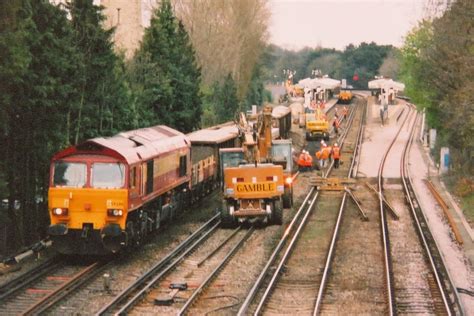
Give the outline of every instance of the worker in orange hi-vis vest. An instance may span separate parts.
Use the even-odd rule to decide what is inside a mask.
[[[346,106],[344,106],[342,112],[342,116],[343,114],[344,119],[347,119],[347,116],[348,110]]]
[[[300,171],[302,172],[306,171],[306,155],[305,150],[302,150],[299,156],[297,163]]]
[[[310,155],[308,151],[305,151],[305,162],[306,170],[312,171],[313,167],[313,160],[311,155]]]
[[[340,152],[340,148],[339,148],[337,143],[335,143],[332,147],[331,154],[334,160],[334,167],[335,169],[339,168],[340,160],[340,156],[341,156]]]
[[[321,148],[316,154],[316,157],[319,161],[320,168],[322,169],[326,167],[327,163],[326,163],[330,155],[330,150],[325,143]]]
[[[332,124],[336,135],[337,137],[339,134],[339,127],[340,123],[338,119],[336,118],[335,118]]]

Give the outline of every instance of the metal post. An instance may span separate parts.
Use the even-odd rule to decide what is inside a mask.
[[[109,293],[111,292],[110,283],[110,274],[108,273],[104,273],[103,276],[103,287],[105,292]]]

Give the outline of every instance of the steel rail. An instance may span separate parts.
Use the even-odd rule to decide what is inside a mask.
[[[253,315],[259,315],[270,293],[274,287],[277,279],[282,270],[283,266],[288,260],[290,255],[294,248],[294,245],[299,238],[301,232],[306,225],[308,219],[310,214],[312,213],[313,207],[319,195],[319,192],[317,192],[307,209],[297,229],[294,234],[292,239],[285,252],[273,274],[269,284],[266,289]]]
[[[28,271],[19,277],[12,280],[1,287],[7,290],[1,297],[1,302],[5,305],[7,309],[21,309],[21,314],[26,315],[40,314],[55,305],[65,296],[75,291],[86,282],[95,276],[106,266],[106,261],[97,261],[80,270],[69,278],[68,280],[58,285],[54,285],[44,288],[43,295],[29,298],[28,289],[37,287],[41,289],[45,287],[44,283],[48,284],[48,276],[57,272],[66,270],[71,267],[60,260],[59,256],[54,256],[38,266]]]
[[[166,273],[177,263],[196,247],[220,226],[220,214],[216,214],[166,256],[151,268],[138,279],[120,293],[110,302],[99,311],[95,315],[104,315],[108,313],[122,305],[122,307],[116,314],[124,313],[146,294],[151,287]]]
[[[0,303],[6,299],[10,297],[15,293],[22,288],[35,281],[52,270],[56,269],[59,264],[57,256],[47,260],[41,264],[36,267],[0,286]]]
[[[212,251],[205,257],[197,263],[197,267],[199,267],[210,258],[215,254],[231,239],[241,230],[242,230],[242,225],[240,225],[231,233]]]
[[[394,290],[394,284],[392,268],[392,264],[390,244],[387,219],[386,220],[383,204],[383,172],[386,159],[388,155],[403,127],[411,113],[410,110],[406,115],[398,131],[389,145],[382,158],[381,162],[379,166],[378,175],[378,187],[380,218],[381,223],[382,243],[384,251],[384,261],[385,279],[387,283],[387,295],[389,310],[389,315],[397,315],[396,306]]]
[[[221,262],[209,275],[200,285],[193,293],[183,306],[177,314],[181,316],[184,315],[189,309],[194,302],[202,292],[219,273],[228,262],[243,245],[246,240],[251,236],[255,229],[253,225],[239,241],[229,252]]]
[[[316,188],[312,187],[295,215],[289,225],[286,229],[278,244],[275,248],[272,254],[254,284],[240,308],[237,314],[241,316],[245,315],[253,299],[257,293],[270,269],[286,242],[290,235],[290,233],[295,225],[302,215],[304,207],[312,195]],[[318,195],[318,191],[313,198],[316,199]]]
[[[317,298],[314,307],[313,311],[313,315],[317,315],[321,309],[323,297],[324,292],[326,288],[326,284],[331,270],[330,268],[332,264],[336,247],[336,244],[339,236],[340,228],[345,207],[345,204],[348,192],[344,191],[337,218],[336,224],[334,228],[330,246],[326,257],[326,261],[323,274],[319,288]],[[362,131],[363,119],[361,119],[357,136],[357,144],[355,148],[352,161],[348,173],[348,178],[352,178],[352,173],[355,166],[356,157],[360,154],[360,146],[362,138]]]
[[[360,132],[361,134],[359,138],[359,142],[357,145],[360,152],[362,148],[362,142],[364,138],[366,123],[366,122],[368,115],[368,109],[367,100],[365,104],[364,115],[362,116],[361,125],[361,130]],[[360,156],[356,164],[353,169],[353,173],[352,177],[357,177],[357,175],[361,159],[360,160]],[[364,98],[364,96],[360,94],[356,94],[359,96]]]
[[[400,169],[403,186],[406,197],[409,204],[412,217],[415,222],[418,235],[421,240],[433,274],[434,274],[437,286],[442,298],[447,315],[457,314],[464,315],[464,311],[460,300],[458,292],[450,276],[443,258],[440,253],[438,245],[432,235],[421,207],[415,192],[409,169],[409,157],[415,134],[415,126],[419,117],[417,114],[412,126],[409,139],[405,145],[400,163]],[[448,292],[453,293],[453,298],[448,293]]]
[[[47,309],[58,302],[65,296],[75,290],[91,278],[99,273],[105,265],[105,262],[98,261],[88,266],[80,272],[75,274],[72,278],[41,299],[21,314],[25,315],[37,315],[43,313]]]
[[[301,216],[301,214],[306,203],[314,191],[314,186],[308,194],[305,199],[290,225],[286,230],[284,235],[275,249],[270,259],[265,266],[256,282],[247,296],[244,302],[239,310],[238,315],[244,315],[247,311],[251,302],[255,296],[268,272],[269,272],[271,266],[276,259],[276,256],[281,252],[284,245],[285,244],[291,230],[297,221]],[[276,283],[283,266],[288,259],[298,238],[300,233],[306,224],[307,220],[312,212],[313,207],[319,196],[319,191],[315,193],[315,194],[295,232],[292,239],[272,276],[272,277],[253,315],[258,315],[263,307],[271,292]],[[352,124],[355,115],[355,111],[353,108],[348,119],[348,126],[338,139],[338,142],[341,143],[341,149],[348,133],[350,125]],[[325,177],[331,172],[334,162],[332,162],[327,170]]]

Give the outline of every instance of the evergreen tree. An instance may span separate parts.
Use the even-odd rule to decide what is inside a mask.
[[[52,154],[65,143],[65,118],[63,114],[68,107],[68,102],[74,100],[76,81],[79,66],[70,26],[65,13],[46,1],[31,1],[23,0],[17,15],[18,25],[11,35],[21,39],[21,49],[14,48],[12,56],[16,56],[17,64],[2,64],[3,69],[15,73],[9,80],[7,95],[2,96],[6,107],[6,146],[5,165],[7,169],[8,195],[10,201],[19,201],[21,209],[19,218],[12,218],[17,226],[21,228],[22,235],[16,236],[14,240],[19,243],[29,243],[37,238],[37,230],[45,228],[46,209],[42,208],[37,214],[37,197],[46,192],[49,160]],[[11,210],[14,203],[10,203]]]
[[[114,52],[112,38],[114,29],[104,30],[102,26],[105,19],[100,7],[93,5],[92,0],[73,0],[67,7],[71,15],[71,20],[74,30],[76,45],[80,53],[79,58],[81,65],[83,65],[78,88],[79,100],[70,113],[68,121],[71,133],[70,138],[73,143],[77,143],[82,140],[97,136],[111,135],[116,132],[130,127],[130,113],[128,96],[121,73],[120,60]]]
[[[247,91],[247,95],[244,104],[245,109],[248,110],[253,105],[262,105],[264,101],[268,101],[266,99],[265,90],[262,78],[261,66],[257,64],[254,68],[251,79],[249,83],[249,87]]]
[[[10,246],[14,247],[19,245],[21,240],[20,221],[13,207],[13,195],[17,195],[13,185],[8,185],[8,180],[12,181],[16,177],[11,165],[14,146],[11,135],[13,134],[12,124],[9,121],[15,117],[13,111],[17,94],[16,88],[21,82],[21,77],[27,72],[28,64],[31,60],[31,56],[25,44],[26,32],[22,29],[24,25],[25,21],[18,18],[20,9],[22,4],[22,0],[0,1],[0,149],[0,190],[0,199],[8,197],[10,202],[8,208],[6,217],[0,217],[0,223],[8,225],[7,238],[11,241]]]
[[[146,62],[156,73],[150,79],[139,75],[134,77],[143,81],[133,83],[144,88],[143,92],[139,94],[141,107],[151,107],[154,112],[155,122],[171,126],[183,132],[188,132],[200,126],[200,117],[202,113],[202,101],[199,93],[200,83],[200,72],[195,59],[195,53],[183,25],[174,17],[170,1],[164,0],[152,18],[150,27],[146,29],[142,45],[136,56],[134,63],[138,66],[137,69],[144,69],[137,63]]]
[[[347,46],[342,55],[343,65],[343,78],[347,78],[350,83],[355,87],[366,88],[369,81],[373,79],[378,73],[378,71],[388,53],[391,49],[391,45],[384,45],[380,46],[373,42],[369,44],[363,42],[357,47],[351,44]],[[352,80],[354,74],[357,74],[359,78],[356,82]]]
[[[234,119],[240,110],[239,107],[239,102],[237,96],[237,86],[230,73],[229,73],[221,87],[220,85],[215,85],[215,101],[214,103],[216,116],[219,123],[229,121]]]
[[[189,132],[200,127],[200,118],[202,114],[202,101],[200,93],[201,76],[201,72],[196,60],[195,53],[188,35],[183,24],[178,22],[177,37],[176,56],[178,56],[178,71],[175,75],[179,78],[178,86],[174,88],[176,100],[177,116],[175,121],[177,129],[184,132]]]

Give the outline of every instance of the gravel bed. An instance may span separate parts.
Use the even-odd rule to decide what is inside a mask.
[[[383,251],[380,239],[380,218],[378,210],[378,201],[373,193],[369,191],[360,181],[354,188],[354,194],[362,203],[363,209],[370,221],[361,221],[357,207],[349,197],[347,197],[346,206],[339,238],[337,244],[326,293],[325,292],[321,313],[323,315],[332,314],[359,315],[363,314],[378,315],[387,314],[387,308],[385,294],[385,283],[383,277],[384,269],[381,255]]]
[[[215,209],[220,203],[215,193],[206,199],[206,205],[203,204],[194,206],[192,210],[187,212],[166,225],[162,229],[152,236],[150,241],[136,250],[119,257],[120,260],[110,269],[104,272],[109,274],[110,285],[109,289],[104,289],[104,280],[102,276],[94,279],[84,288],[63,300],[60,304],[50,311],[50,315],[89,315],[98,311],[129,285],[136,280],[206,221],[213,214]]]
[[[436,301],[432,296],[428,281],[432,274],[431,269],[425,258],[425,252],[421,245],[413,223],[413,220],[409,209],[405,203],[405,199],[403,191],[399,190],[385,190],[385,196],[387,199],[396,210],[400,218],[396,221],[390,220],[388,224],[391,247],[395,287],[395,293],[397,308],[401,313],[413,313],[432,314],[436,312],[435,307]]]

